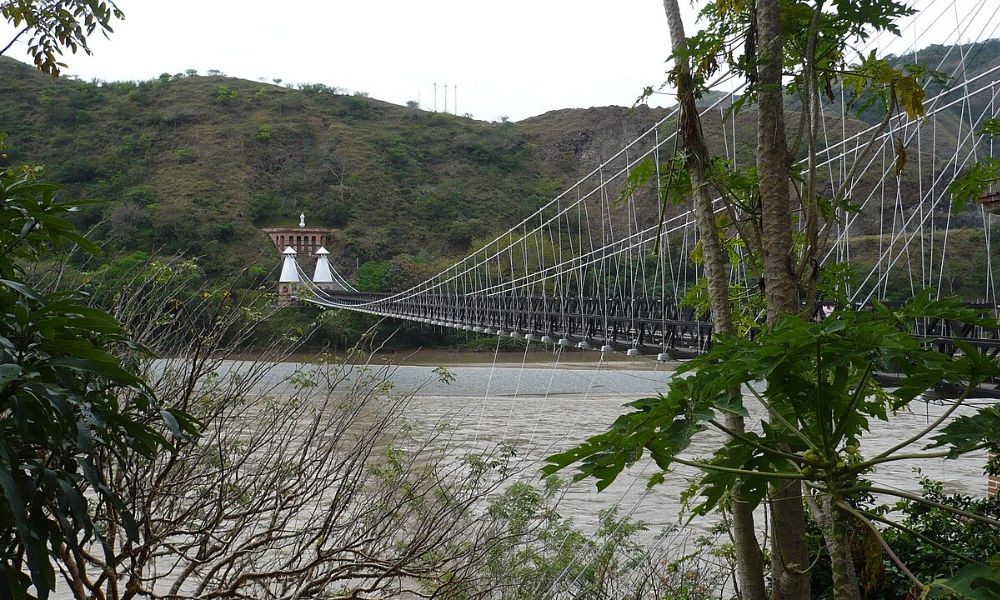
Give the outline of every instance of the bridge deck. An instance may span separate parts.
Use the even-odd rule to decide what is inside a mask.
[[[693,308],[662,299],[572,298],[505,296],[424,295],[411,299],[395,299],[389,294],[361,293],[335,293],[328,295],[329,300],[345,308],[445,327],[482,332],[512,334],[516,337],[529,335],[536,339],[546,336],[573,344],[603,345],[619,351],[634,350],[644,354],[666,354],[675,358],[688,358],[709,349],[712,335],[712,324],[709,316],[700,317]],[[956,352],[955,339],[965,342],[992,357],[1000,356],[1000,330],[991,330],[940,319],[928,319],[916,324],[915,334],[945,352]],[[1000,314],[1000,304],[968,304],[986,313]]]

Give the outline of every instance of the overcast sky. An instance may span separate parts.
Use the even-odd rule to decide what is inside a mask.
[[[455,84],[457,88],[457,110],[489,121],[505,116],[517,120],[558,108],[616,105],[630,106],[645,86],[662,83],[669,43],[661,0],[508,0],[488,3],[475,0],[237,0],[117,0],[126,17],[107,41],[97,35],[92,44],[94,55],[67,55],[68,73],[90,80],[151,79],[163,73],[216,69],[249,80],[281,78],[285,83],[317,83],[369,93],[373,97],[400,104],[417,99],[424,108],[434,109],[434,82],[438,82],[437,110],[444,110],[444,86],[448,85],[448,112],[455,112]],[[921,45],[945,41],[946,33],[963,21],[964,38],[979,36],[972,30],[1000,5],[996,0],[918,0],[927,9],[920,26],[904,31],[905,45],[913,41],[919,28]],[[694,29],[695,11],[688,0],[680,1],[690,33]],[[653,97],[653,105],[672,104],[670,96]],[[0,24],[0,40],[10,39],[11,28]],[[24,56],[23,42],[7,54],[19,58]]]
[[[173,0],[166,2],[119,0],[118,5],[126,14],[109,41],[94,39],[92,56],[68,55],[66,72],[87,79],[150,79],[164,72],[217,69],[229,75],[253,80],[281,78],[286,83],[314,82],[368,93],[373,97],[401,104],[416,99],[427,109],[434,107],[434,82],[438,82],[438,110],[444,110],[444,85],[448,84],[448,111],[454,113],[456,84],[458,112],[493,121],[504,115],[516,120],[557,108],[632,104],[645,86],[662,83],[669,43],[660,0],[506,0],[502,2],[481,2],[474,0],[285,0],[280,2],[252,0]],[[693,22],[694,11],[685,0],[681,1]],[[22,58],[23,45],[7,54]]]

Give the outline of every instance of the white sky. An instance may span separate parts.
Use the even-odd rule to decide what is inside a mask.
[[[66,55],[67,74],[110,80],[154,78],[161,73],[216,69],[243,79],[280,78],[286,83],[312,82],[367,92],[373,97],[400,104],[419,99],[423,108],[434,108],[434,82],[438,81],[438,110],[444,109],[443,86],[449,84],[448,112],[455,112],[452,85],[457,84],[458,112],[493,121],[504,115],[516,120],[558,108],[632,104],[645,86],[661,84],[670,45],[660,0],[510,0],[489,3],[472,0],[286,0],[279,2],[252,0],[174,0],[167,2],[118,0],[126,20],[117,23],[109,42],[97,36],[91,44],[94,55]],[[7,55],[22,59],[24,44]],[[694,23],[694,10],[683,0],[682,4]],[[662,96],[659,103],[670,104],[670,99]],[[0,25],[0,34],[11,31]]]
[[[281,78],[286,83],[317,83],[369,93],[373,97],[400,104],[417,99],[425,109],[434,109],[434,81],[438,82],[437,110],[444,110],[444,84],[448,83],[448,111],[455,112],[453,85],[457,84],[458,112],[493,121],[504,115],[516,120],[560,108],[618,105],[630,106],[645,86],[663,82],[669,43],[661,0],[510,0],[488,3],[475,0],[289,0],[279,2],[256,0],[117,0],[127,19],[117,23],[109,41],[97,36],[92,41],[93,56],[67,54],[68,74],[107,80],[147,79],[192,68],[203,74],[211,68],[249,80]],[[902,53],[918,37],[920,45],[997,36],[994,26],[998,0],[916,0],[924,10],[913,27],[903,27],[904,37],[887,48]],[[695,11],[690,0],[680,0],[689,34],[695,30]],[[0,45],[4,45],[14,31],[0,23]],[[672,97],[663,95],[652,98],[652,105],[672,105]],[[8,52],[9,57],[24,58],[23,42]]]

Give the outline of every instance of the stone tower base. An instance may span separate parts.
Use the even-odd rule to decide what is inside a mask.
[[[283,282],[278,284],[278,307],[286,307],[294,304],[295,300],[296,283],[285,283]]]

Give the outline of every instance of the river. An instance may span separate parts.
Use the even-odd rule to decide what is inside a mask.
[[[544,457],[583,441],[587,436],[604,431],[623,410],[625,402],[664,391],[676,365],[656,362],[648,357],[602,359],[598,353],[571,353],[557,361],[555,355],[542,352],[498,354],[464,354],[432,351],[393,357],[401,363],[387,374],[396,392],[414,395],[407,416],[416,431],[432,432],[446,421],[453,429],[446,441],[454,453],[482,451],[501,442],[515,443],[524,466],[522,477],[537,479]],[[646,479],[657,470],[645,458],[620,476],[607,490],[597,493],[592,480],[571,485],[560,504],[560,512],[588,530],[596,526],[599,510],[620,504],[621,511],[647,523],[653,532],[677,524],[681,515],[680,495],[691,483],[695,470],[681,465],[668,476],[665,483],[646,490]],[[987,481],[983,473],[986,453],[975,453],[956,460],[939,459],[885,464],[872,476],[881,486],[919,492],[918,468],[923,475],[944,482],[946,490],[976,496],[984,495]],[[889,422],[873,421],[871,433],[862,440],[862,452],[870,457],[909,436],[947,410],[947,403],[916,401]],[[687,454],[691,457],[707,457],[723,440],[721,433],[711,430],[698,435]],[[279,385],[297,370],[309,367],[300,363],[282,363],[272,368],[265,379],[268,385]],[[748,429],[759,431],[763,410],[753,397],[747,397]],[[958,413],[970,413],[979,402],[972,400]],[[448,377],[443,378],[439,366],[447,369]],[[707,523],[695,521],[695,526],[704,527]]]
[[[560,356],[539,352],[493,355],[433,351],[376,358],[371,365],[381,366],[392,385],[392,393],[412,396],[405,415],[415,440],[434,435],[451,456],[487,451],[504,442],[515,444],[519,468],[516,477],[537,482],[544,457],[583,441],[586,437],[605,430],[624,409],[625,402],[664,391],[677,364],[655,362],[647,357],[630,358],[578,352]],[[684,465],[668,475],[664,483],[647,490],[646,481],[657,469],[646,459],[624,472],[610,487],[598,494],[591,480],[567,486],[557,510],[585,531],[595,531],[601,510],[618,505],[621,513],[646,523],[648,531],[640,537],[652,551],[675,552],[694,535],[706,532],[713,520],[693,519],[688,527],[665,538],[654,538],[659,531],[678,525],[683,517],[681,495],[697,473]],[[926,459],[918,464],[902,462],[884,466],[873,477],[881,486],[919,492],[917,468],[927,477],[943,481],[947,490],[975,496],[983,495],[987,484],[982,471],[986,458],[981,452],[952,461]],[[890,424],[874,421],[871,434],[863,440],[862,451],[869,457],[914,433],[949,408],[945,404],[920,401],[893,418]],[[296,373],[316,368],[299,357],[299,362],[278,363],[268,369],[257,386],[278,399],[292,392]],[[688,457],[707,457],[724,441],[722,435],[713,430],[698,435],[687,453]],[[763,409],[751,398],[745,398],[751,414],[747,429],[759,431]],[[222,377],[247,371],[248,361],[225,361],[218,372]],[[348,389],[351,380],[360,376],[359,368],[334,391]],[[72,597],[61,583],[53,598],[60,599]],[[449,423],[448,434],[440,437],[442,423]],[[170,368],[169,361],[158,361],[157,369]],[[960,411],[973,411],[976,400]],[[764,518],[757,518],[758,528],[763,528]],[[253,422],[252,410],[243,416]]]

